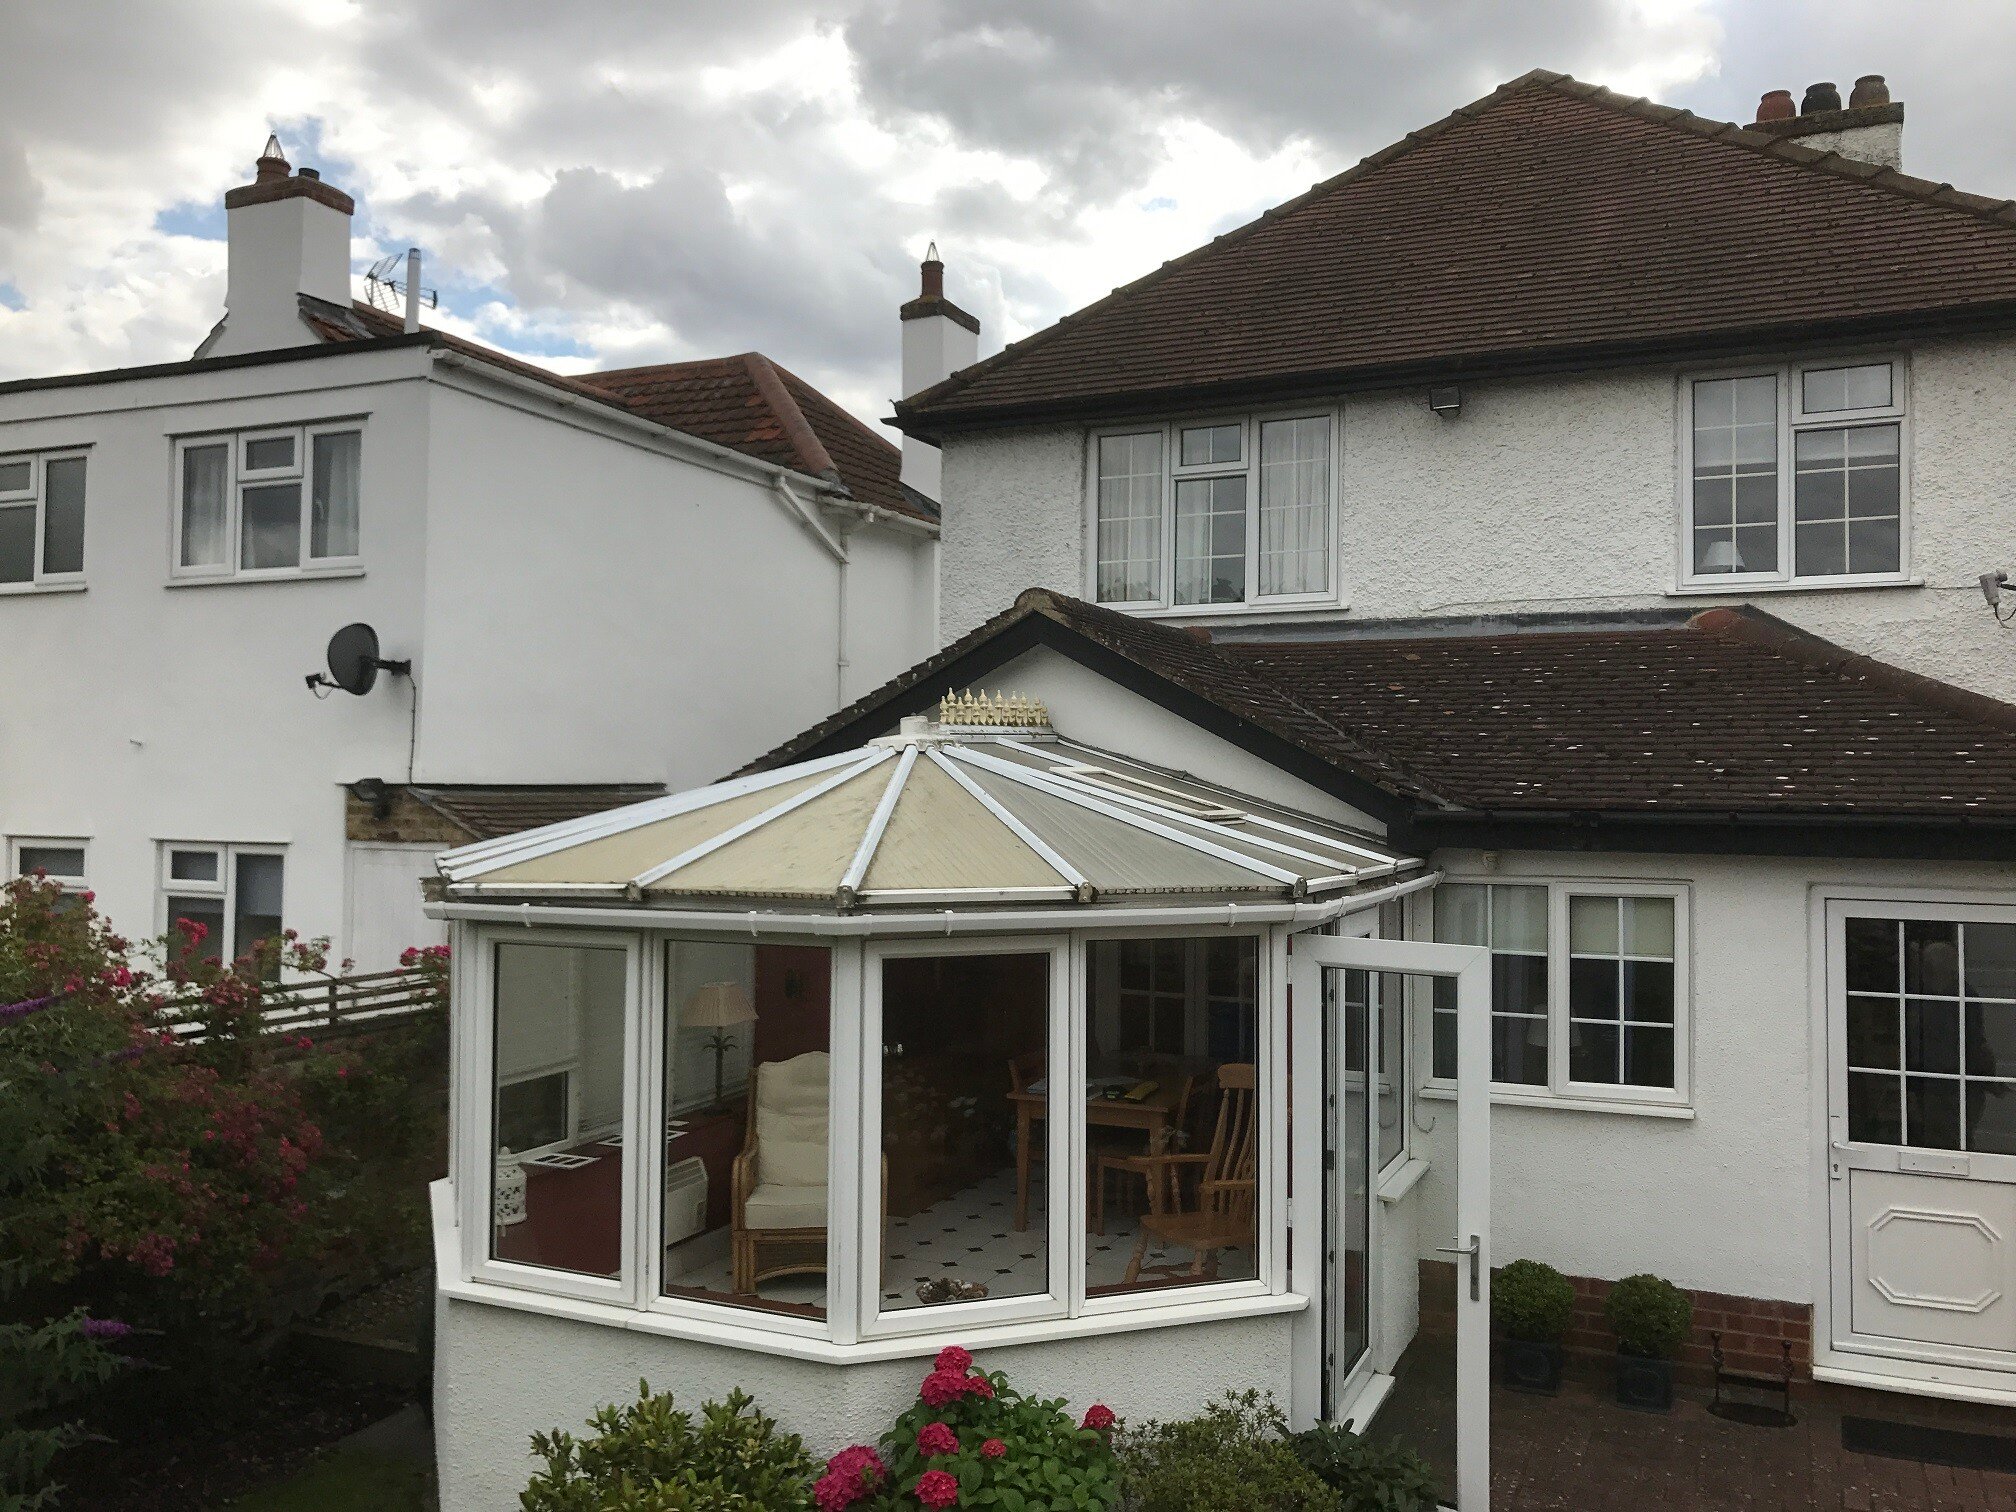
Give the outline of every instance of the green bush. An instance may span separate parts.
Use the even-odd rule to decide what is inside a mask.
[[[1338,1425],[1324,1424],[1297,1435],[1290,1442],[1301,1463],[1339,1496],[1339,1512],[1434,1512],[1440,1504],[1435,1476],[1425,1460],[1398,1442],[1376,1443]]]
[[[1692,1324],[1692,1304],[1685,1294],[1670,1282],[1651,1274],[1637,1274],[1615,1283],[1604,1303],[1604,1314],[1623,1351],[1636,1356],[1671,1359],[1690,1336]]]
[[[1493,1317],[1510,1339],[1546,1343],[1558,1342],[1567,1332],[1573,1319],[1574,1289],[1565,1276],[1550,1265],[1527,1259],[1511,1261],[1493,1278],[1491,1303]]]
[[[595,1435],[581,1441],[561,1430],[533,1435],[533,1451],[546,1461],[519,1498],[524,1512],[813,1512],[812,1487],[816,1466],[797,1435],[779,1433],[773,1420],[752,1410],[752,1398],[737,1389],[723,1403],[704,1403],[697,1428],[688,1412],[675,1410],[672,1393],[653,1394],[641,1380],[636,1403],[602,1407],[589,1421]]]
[[[1152,1422],[1123,1434],[1118,1441],[1123,1489],[1121,1506],[1129,1512],[1340,1512],[1345,1505],[1338,1494],[1304,1464],[1287,1438],[1285,1418],[1271,1398],[1250,1390],[1226,1395],[1197,1417],[1170,1423]]]

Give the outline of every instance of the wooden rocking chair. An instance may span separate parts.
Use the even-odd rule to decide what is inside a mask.
[[[1216,1277],[1221,1251],[1237,1248],[1254,1249],[1257,1239],[1255,1213],[1257,1136],[1255,1100],[1256,1074],[1252,1063],[1226,1063],[1219,1068],[1220,1104],[1210,1148],[1206,1153],[1158,1153],[1136,1158],[1158,1171],[1149,1183],[1151,1195],[1166,1186],[1174,1206],[1145,1214],[1122,1284],[1138,1283],[1150,1241],[1188,1249],[1194,1254],[1186,1276],[1191,1279]],[[1186,1274],[1180,1265],[1158,1265],[1150,1269],[1172,1281]],[[1183,1175],[1195,1172],[1191,1202],[1183,1202]]]

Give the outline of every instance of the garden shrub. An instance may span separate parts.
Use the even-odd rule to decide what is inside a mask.
[[[941,1350],[920,1388],[918,1402],[901,1415],[881,1441],[881,1450],[855,1445],[833,1456],[813,1489],[820,1512],[886,1512],[985,1507],[1010,1512],[1100,1512],[1115,1505],[1118,1472],[1109,1437],[1118,1422],[1108,1408],[1096,1404],[1074,1423],[1061,1399],[1035,1399],[1012,1388],[1003,1374],[977,1371],[967,1350],[954,1346]]]
[[[1561,1272],[1548,1264],[1523,1258],[1507,1264],[1492,1280],[1491,1308],[1494,1319],[1510,1339],[1543,1343],[1558,1342],[1571,1327],[1575,1295],[1573,1286]]]
[[[1692,1334],[1692,1303],[1673,1283],[1651,1274],[1637,1274],[1616,1282],[1605,1299],[1604,1314],[1624,1353],[1653,1358],[1672,1358]]]
[[[737,1389],[723,1402],[704,1403],[697,1427],[690,1413],[675,1408],[672,1393],[653,1394],[641,1380],[637,1402],[603,1407],[588,1421],[595,1435],[581,1440],[561,1430],[533,1435],[533,1451],[546,1462],[519,1498],[524,1512],[813,1512],[812,1486],[817,1467],[797,1435],[778,1432],[773,1420],[753,1410],[753,1399]]]
[[[1304,1464],[1287,1438],[1285,1418],[1271,1397],[1251,1390],[1225,1395],[1196,1418],[1167,1423],[1153,1422],[1125,1433],[1119,1441],[1123,1491],[1121,1506],[1128,1512],[1338,1512],[1344,1504],[1337,1493]]]
[[[32,1512],[57,1505],[61,1488],[51,1477],[55,1456],[83,1439],[80,1425],[53,1415],[89,1389],[116,1375],[126,1363],[109,1345],[132,1332],[122,1321],[90,1318],[80,1310],[36,1327],[20,1323],[0,1325],[0,1512]]]
[[[1296,1435],[1291,1442],[1296,1455],[1307,1468],[1337,1494],[1339,1512],[1433,1512],[1440,1505],[1436,1478],[1425,1460],[1396,1440],[1378,1443],[1335,1424],[1323,1424]]]

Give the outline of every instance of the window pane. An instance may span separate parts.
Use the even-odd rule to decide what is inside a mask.
[[[1494,950],[1545,952],[1548,947],[1548,889],[1540,886],[1498,885],[1491,888],[1492,927],[1491,944]]]
[[[284,858],[278,855],[242,854],[235,859],[234,933],[231,949],[242,956],[260,942],[278,936],[282,929],[282,910]]]
[[[2016,999],[2016,924],[1970,923],[1964,927],[1965,987],[1968,996],[1974,998]]]
[[[495,945],[493,1255],[498,1260],[598,1276],[620,1275],[623,1249],[622,1198],[627,1166],[622,1134],[627,980],[626,953],[620,949],[551,944]]]
[[[1143,434],[1103,437],[1099,441],[1097,515],[1097,597],[1106,602],[1138,602],[1160,597],[1162,497],[1161,434]]]
[[[1809,413],[1888,407],[1892,402],[1892,370],[1888,363],[1841,368],[1810,370],[1802,375],[1803,409]]]
[[[1638,1022],[1670,1024],[1675,1021],[1675,986],[1674,967],[1670,961],[1626,960],[1622,965],[1624,1017]]]
[[[1911,1146],[1946,1149],[1960,1149],[1960,1083],[1957,1079],[1907,1076],[1905,1080],[1905,1143]]]
[[[1799,433],[1794,515],[1799,520],[1797,569],[1800,575],[1895,572],[1901,569],[1901,475],[1898,426],[1890,425]]]
[[[824,1316],[827,1298],[830,1044],[830,954],[823,948],[680,940],[665,946],[663,1290],[678,1295],[803,1316]]]
[[[1848,1066],[1862,1069],[1898,1069],[1900,1056],[1899,1023],[1899,1003],[1894,997],[1849,995],[1846,1009],[1846,1045]]]
[[[1090,1193],[1086,1255],[1088,1293],[1098,1295],[1256,1276],[1254,1191],[1253,1060],[1258,1033],[1257,942],[1248,936],[1205,940],[1167,940],[1167,972],[1154,982],[1160,996],[1178,1005],[1205,1001],[1214,958],[1231,956],[1230,996],[1212,996],[1211,1015],[1182,1014],[1174,1038],[1166,1021],[1149,1037],[1116,1009],[1142,956],[1122,948],[1137,942],[1095,941],[1088,956],[1087,1094],[1085,1139]]]
[[[1375,976],[1377,1029],[1379,1038],[1378,1084],[1379,1102],[1377,1116],[1379,1169],[1383,1169],[1404,1152],[1406,1137],[1404,1121],[1406,1085],[1403,1079],[1409,1072],[1405,1050],[1406,993],[1405,979],[1392,973]],[[1382,937],[1404,938],[1404,932],[1385,935],[1382,927]]]
[[[361,434],[355,431],[315,435],[313,441],[310,556],[317,558],[347,558],[358,554]]]
[[[1615,1085],[1620,1079],[1620,1029],[1617,1025],[1577,1022],[1571,1024],[1569,1032],[1570,1079],[1579,1082]]]
[[[1545,1015],[1548,1006],[1547,991],[1548,962],[1546,957],[1497,953],[1492,956],[1493,1001],[1494,1011]]]
[[[39,846],[23,845],[18,848],[17,858],[19,874],[29,875],[39,871],[46,872],[51,879],[70,881],[80,881],[84,879],[85,853],[83,846]]]
[[[37,510],[31,505],[0,507],[0,583],[24,583],[33,581],[35,574],[36,544],[35,534]]]
[[[85,460],[82,456],[49,460],[44,469],[44,520],[43,571],[49,574],[77,573],[83,571],[85,515]]]
[[[33,462],[27,458],[0,462],[0,494],[18,494],[31,492],[33,484]]]
[[[1904,1004],[1903,1045],[1905,1070],[1912,1071],[1958,1074],[1960,1070],[1960,1005],[1955,1001],[1911,999]]]
[[[1965,1132],[1966,1149],[2008,1155],[2016,1153],[2016,1082],[1970,1082],[1967,1087],[1965,1113],[1967,1126]]]
[[[1261,429],[1259,523],[1259,591],[1262,596],[1325,592],[1329,590],[1330,524],[1329,420],[1325,416],[1262,423]]]
[[[1902,1116],[1899,1079],[1896,1075],[1852,1072],[1848,1076],[1849,1136],[1853,1141],[1893,1145],[1902,1143]]]
[[[1475,884],[1442,884],[1433,893],[1434,939],[1442,943],[1484,945],[1489,943],[1488,891],[1484,886]]]
[[[1899,947],[1900,925],[1896,920],[1871,918],[1849,918],[1845,925],[1846,963],[1846,985],[1850,992],[1898,992],[1901,986]]]
[[[1778,432],[1776,377],[1768,376],[1702,381],[1693,384],[1693,427],[1694,571],[1705,574],[1777,570]],[[1750,527],[1745,531],[1721,530],[1734,522]]]
[[[249,570],[299,566],[300,538],[300,486],[297,482],[243,488],[241,495],[243,508],[241,566]]]
[[[1570,925],[1570,949],[1572,953],[1592,955],[1616,955],[1619,948],[1619,921],[1620,901],[1614,897],[1571,896],[1569,903]]]
[[[1219,464],[1235,464],[1241,459],[1240,427],[1236,425],[1185,428],[1181,434],[1181,465],[1186,467]]]
[[[216,882],[221,880],[219,852],[212,850],[189,850],[177,849],[170,852],[170,877],[176,880],[198,882]]]
[[[1795,570],[1798,576],[1839,576],[1847,571],[1846,534],[1845,524],[1836,522],[1815,525],[1799,524],[1795,531]]]
[[[1620,1018],[1621,1008],[1619,962],[1614,959],[1573,958],[1570,962],[1570,1013],[1574,1018],[1614,1020]]]
[[[1040,952],[978,956],[890,957],[882,963],[881,1110],[886,1222],[880,1306],[888,1312],[959,1301],[1037,1295],[1049,1291],[1047,1216],[1050,1188],[1045,1158],[1050,1100],[1048,1024],[1050,957]]]
[[[1493,1081],[1544,1086],[1548,1080],[1547,1021],[1543,1018],[1530,1018],[1493,1015]]]
[[[224,931],[224,903],[220,897],[170,896],[166,900],[170,964],[184,964],[207,958],[223,958],[228,947]],[[192,947],[187,942],[187,936],[175,927],[182,919],[203,926],[206,936],[202,942]]]
[[[1624,898],[1622,902],[1624,929],[1623,953],[1634,956],[1672,959],[1675,949],[1675,905],[1671,898]]]
[[[293,436],[283,436],[247,440],[244,445],[244,466],[247,471],[286,469],[295,466],[295,445]]]
[[[1903,929],[1904,967],[1904,990],[1911,995],[1955,996],[1958,992],[1958,926],[1955,922],[1932,920],[1906,920]]]
[[[1175,602],[1182,604],[1239,602],[1245,597],[1245,477],[1178,480],[1176,487],[1175,522]]]
[[[1431,1071],[1436,1078],[1453,1080],[1457,1073],[1457,1014],[1454,1007],[1454,981],[1439,977],[1434,984],[1435,1008],[1431,1015]],[[1444,1007],[1445,998],[1449,1006]]]
[[[228,448],[223,444],[190,447],[182,453],[182,507],[180,561],[184,567],[225,565],[228,534],[228,512],[226,490]]]
[[[1672,1028],[1638,1025],[1624,1027],[1623,1066],[1623,1082],[1627,1085],[1652,1088],[1672,1088],[1675,1083],[1675,1032]]]

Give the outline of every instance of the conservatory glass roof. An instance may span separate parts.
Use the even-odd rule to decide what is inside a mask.
[[[450,896],[602,900],[686,907],[764,898],[839,909],[1152,899],[1195,901],[1199,895],[1243,901],[1329,897],[1422,864],[1348,827],[1056,736],[1035,706],[1018,702],[1019,724],[995,728],[907,721],[904,732],[847,752],[458,849],[439,858]]]

